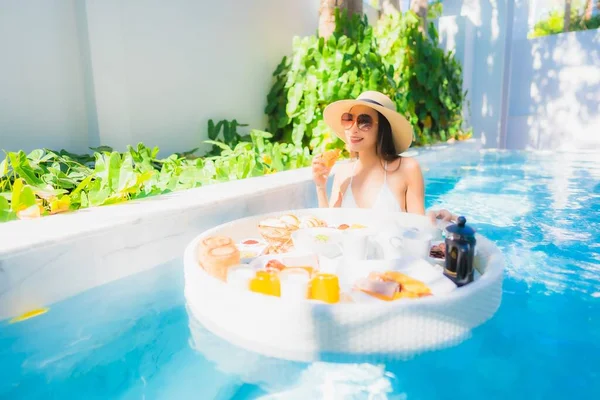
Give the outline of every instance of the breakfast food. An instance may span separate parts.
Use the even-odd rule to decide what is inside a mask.
[[[400,292],[395,295],[395,298],[410,297],[421,297],[428,296],[432,294],[430,289],[422,282],[409,276],[396,271],[390,271],[383,274],[383,279],[391,280],[396,282],[400,284],[401,288]]]
[[[307,228],[326,227],[328,223],[316,217],[307,215],[299,217],[292,214],[286,214],[279,217],[271,217],[261,221],[258,225],[259,232],[268,244],[265,254],[279,254],[288,252],[293,250],[293,246],[291,234],[298,229]]]
[[[267,246],[267,243],[259,239],[249,238],[241,241],[237,243],[237,247],[240,251],[240,256],[243,263],[248,263],[253,259],[263,254]]]
[[[393,271],[383,273],[373,272],[369,274],[368,278],[360,280],[355,284],[355,289],[363,292],[382,300],[389,301],[405,298],[417,298],[431,295],[431,291],[424,283],[399,272]]]
[[[346,224],[342,224],[337,227],[338,230],[361,229],[366,228],[366,226],[361,224],[354,224],[350,225]]]
[[[300,221],[299,228],[309,228],[322,227],[326,227],[328,224],[324,221],[317,218],[313,216],[302,216],[301,218],[300,216]]]
[[[258,225],[259,232],[268,244],[266,254],[275,254],[287,252],[293,249],[291,235],[294,231],[299,229],[301,221],[295,216],[291,214],[287,214],[278,218],[274,217],[268,218],[262,221]]]
[[[430,250],[430,257],[438,259],[442,259],[445,258],[445,253],[446,247],[445,243],[441,243],[437,245],[433,245]]]
[[[267,270],[281,271],[285,269],[286,267],[284,264],[277,260],[273,259],[271,260],[270,260],[266,263],[265,268]]]
[[[380,298],[378,299],[389,301],[394,300],[396,293],[400,292],[400,285],[396,282],[388,280],[378,279],[363,278],[356,282],[355,287],[356,289],[375,297]]]
[[[203,239],[198,246],[197,258],[200,265],[207,273],[221,280],[226,281],[227,277],[227,271],[229,268],[240,264],[240,252],[231,238],[224,236],[210,236]]]
[[[332,149],[334,150],[329,150],[324,152],[321,156],[327,168],[332,168],[335,163],[339,157],[341,153],[341,149]]]
[[[303,266],[305,265],[297,266],[288,266],[280,261],[275,259],[271,259],[265,264],[264,269],[268,271],[273,271],[278,272],[291,270],[293,271],[297,270],[301,270],[306,272],[310,275],[314,274],[315,269],[311,266]]]

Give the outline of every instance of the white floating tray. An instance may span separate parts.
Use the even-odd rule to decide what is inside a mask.
[[[407,227],[428,228],[429,220],[421,216],[402,213],[384,213],[363,209],[319,208],[284,211],[245,218],[215,227],[199,235],[187,246],[184,257],[185,293],[190,318],[194,318],[210,331],[233,344],[266,356],[301,361],[327,360],[338,355],[381,355],[387,358],[407,358],[419,353],[443,348],[458,344],[470,335],[471,330],[485,322],[495,314],[501,301],[504,261],[501,253],[493,243],[477,234],[477,247],[476,266],[480,273],[475,281],[458,289],[440,273],[438,268],[423,260],[388,260],[389,266],[428,284],[435,295],[416,299],[404,299],[388,302],[362,296],[354,303],[327,304],[311,301],[285,301],[279,298],[237,289],[207,274],[198,264],[196,254],[197,245],[205,236],[222,235],[232,237],[236,242],[249,237],[259,237],[258,222],[269,216],[276,216],[291,213],[295,215],[313,215],[333,225],[358,223],[377,229],[388,226],[392,221]]]

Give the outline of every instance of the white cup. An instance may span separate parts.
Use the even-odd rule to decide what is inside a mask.
[[[227,273],[227,284],[237,289],[249,290],[249,284],[251,279],[254,278],[255,274],[256,273],[254,269],[246,265],[241,265],[228,268]]]
[[[372,235],[365,229],[346,230],[342,236],[342,247],[344,258],[354,260],[363,260],[367,259],[370,238]]]
[[[403,233],[401,241],[401,247],[404,255],[411,256],[424,259],[428,258],[430,251],[432,236],[430,233],[413,229],[407,230]]]
[[[279,274],[281,293],[281,298],[285,298],[297,300],[306,299],[308,294],[308,286],[310,279],[309,272],[301,268],[284,269]]]

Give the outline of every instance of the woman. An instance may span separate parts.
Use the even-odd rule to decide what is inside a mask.
[[[407,150],[412,142],[413,130],[406,118],[396,111],[395,104],[384,94],[374,91],[363,92],[356,100],[343,100],[332,103],[324,111],[324,121],[346,144],[348,150],[357,159],[353,162],[339,166],[333,182],[331,201],[328,200],[326,185],[331,168],[326,165],[321,156],[315,157],[312,162],[313,176],[317,189],[319,207],[345,207],[376,208],[380,210],[406,212],[424,215],[424,183],[420,166],[415,158],[402,158],[399,154]],[[432,220],[439,219],[450,220],[456,217],[446,210],[429,212]]]

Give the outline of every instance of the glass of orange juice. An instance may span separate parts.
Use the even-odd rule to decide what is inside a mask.
[[[255,277],[250,280],[250,290],[257,293],[261,293],[267,295],[275,296],[279,297],[281,292],[280,285],[280,281],[277,272],[273,271],[257,271]]]
[[[339,280],[336,274],[322,273],[318,273],[312,280],[310,289],[311,299],[325,302],[330,304],[339,302],[340,298],[340,291]]]

